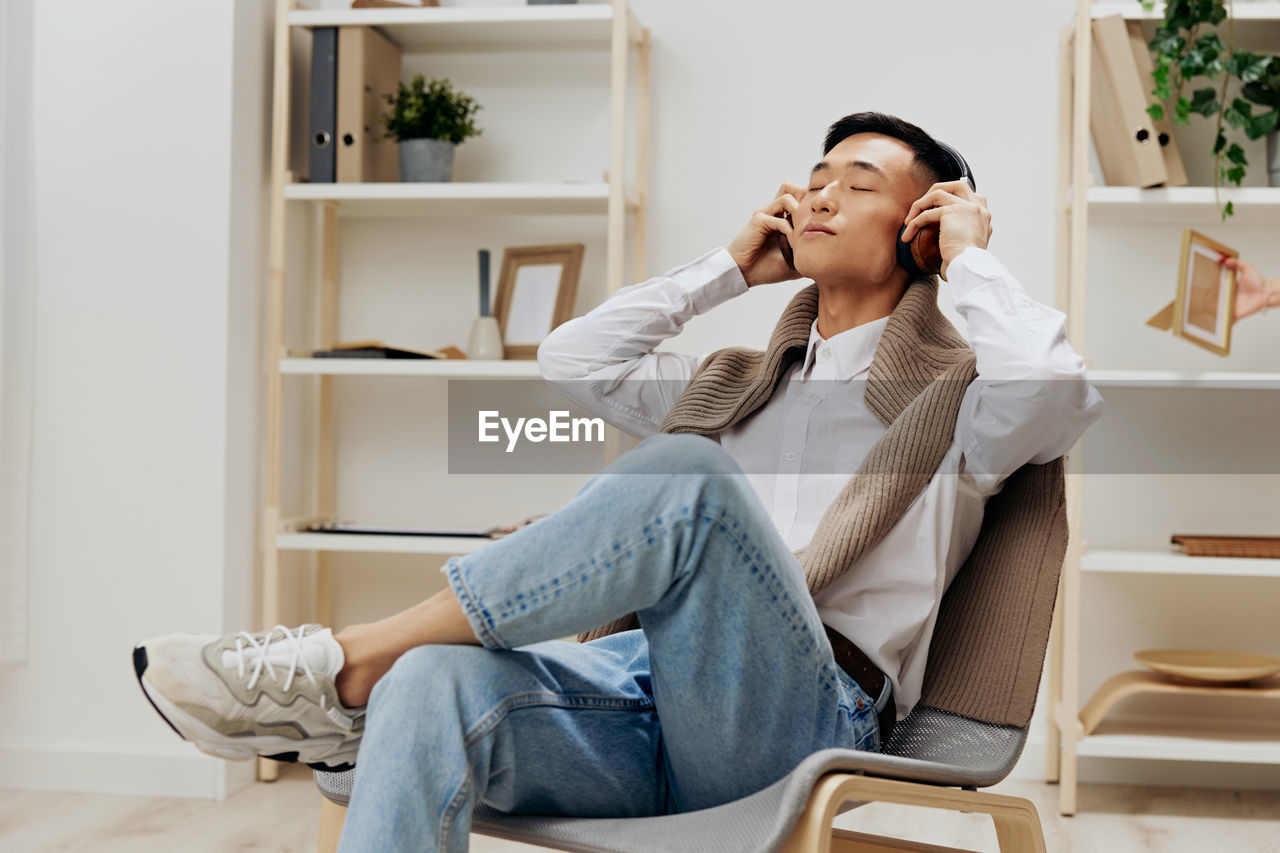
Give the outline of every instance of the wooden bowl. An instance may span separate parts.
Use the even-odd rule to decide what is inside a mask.
[[[1135,661],[1155,671],[1175,678],[1198,683],[1239,683],[1269,677],[1280,673],[1280,658],[1257,654],[1225,651],[1174,649],[1156,649],[1136,652],[1134,656]]]

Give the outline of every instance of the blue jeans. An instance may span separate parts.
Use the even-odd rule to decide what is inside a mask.
[[[482,646],[421,646],[405,653],[372,690],[341,851],[467,850],[473,803],[480,801],[504,812],[585,816],[645,816],[701,809],[741,798],[781,778],[812,752],[829,747],[878,750],[879,733],[872,698],[837,666],[800,568],[735,462],[716,442],[696,435],[653,435],[589,480],[570,504],[473,554],[449,559],[443,570]],[[642,627],[581,645],[558,640],[635,611]]]

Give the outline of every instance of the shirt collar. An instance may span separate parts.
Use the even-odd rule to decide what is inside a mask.
[[[826,339],[822,338],[817,329],[817,319],[812,322],[804,363],[800,374],[807,377],[812,367],[819,357],[820,348],[827,348],[834,358],[837,378],[845,379],[854,377],[869,368],[881,337],[887,325],[889,317],[885,317],[859,325]]]

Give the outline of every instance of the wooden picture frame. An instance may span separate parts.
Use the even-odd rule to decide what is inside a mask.
[[[1238,252],[1192,229],[1184,229],[1172,325],[1173,334],[1222,356],[1229,355],[1233,322],[1236,285],[1236,273],[1219,263],[1223,257],[1238,257]]]
[[[507,248],[504,252],[493,308],[503,339],[504,359],[536,359],[538,346],[551,330],[572,317],[585,245],[578,243],[568,244]]]

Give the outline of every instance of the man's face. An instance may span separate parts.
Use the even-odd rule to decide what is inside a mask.
[[[896,267],[896,237],[911,206],[929,188],[925,173],[917,166],[911,148],[901,140],[875,133],[862,133],[848,137],[836,145],[814,169],[793,221],[792,245],[796,270],[805,277],[835,281],[851,279],[879,282],[889,279]]]

